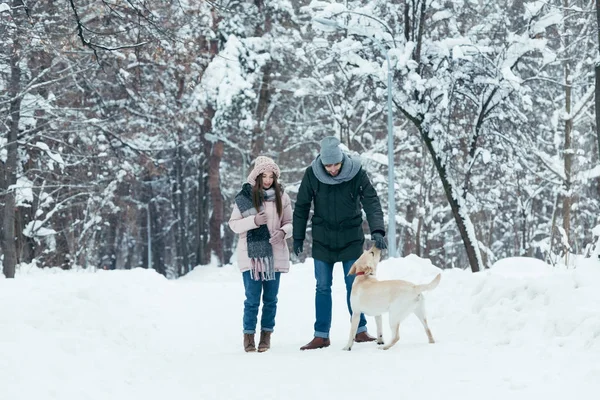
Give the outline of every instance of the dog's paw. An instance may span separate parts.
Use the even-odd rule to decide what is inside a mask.
[[[351,351],[351,347],[349,346],[344,347],[342,350],[347,351]]]
[[[379,341],[378,339],[377,344],[380,345],[384,345],[385,344],[383,340]]]

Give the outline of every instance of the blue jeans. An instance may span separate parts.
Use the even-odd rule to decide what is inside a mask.
[[[261,330],[271,332],[274,330],[277,305],[277,299],[281,272],[275,272],[275,279],[270,281],[257,281],[252,279],[249,270],[242,273],[245,290],[246,299],[244,302],[243,325],[243,334],[254,334],[256,330],[257,320],[260,303],[261,291],[263,294],[262,299],[263,303],[261,321]]]
[[[332,315],[332,293],[331,289],[333,281],[333,272],[334,264],[314,259],[316,286],[315,305],[316,317],[316,321],[314,325],[314,337],[328,338],[331,325]],[[352,312],[350,302],[350,295],[355,276],[353,275],[348,275],[348,272],[356,260],[350,260],[342,262],[346,289],[346,296],[347,306],[351,316]],[[367,331],[366,324],[366,320],[363,314],[361,314],[357,333],[359,333]]]

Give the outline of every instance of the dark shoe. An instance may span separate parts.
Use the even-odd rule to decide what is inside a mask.
[[[323,348],[330,346],[330,341],[328,338],[314,337],[309,343],[301,347],[300,350],[309,350]]]
[[[244,350],[247,352],[255,352],[256,350],[254,335],[255,334],[244,334],[244,343],[243,341],[244,346]]]
[[[258,348],[258,352],[263,352],[267,351],[270,347],[270,345],[271,331],[261,331],[259,343]]]
[[[355,342],[360,343],[367,342],[371,342],[376,340],[376,338],[371,336],[365,331],[366,332],[363,332],[356,334],[355,338]]]

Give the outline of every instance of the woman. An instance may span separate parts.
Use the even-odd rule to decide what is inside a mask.
[[[289,252],[286,241],[292,234],[292,211],[290,199],[278,182],[281,170],[270,157],[260,156],[255,161],[254,166],[241,190],[235,197],[235,202],[229,224],[232,230],[239,235],[237,254],[238,265],[242,273],[245,290],[244,314],[243,318],[244,348],[246,352],[256,351],[254,339],[262,290],[264,292],[261,322],[261,333],[258,348],[259,353],[270,349],[270,337],[275,325],[275,319],[280,278],[281,272],[288,272],[290,267]]]

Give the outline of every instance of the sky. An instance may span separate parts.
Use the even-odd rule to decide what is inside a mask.
[[[498,261],[491,269],[474,274],[464,269],[443,270],[440,286],[426,295],[428,321],[436,342],[430,345],[417,318],[412,314],[400,326],[400,341],[389,351],[380,351],[375,343],[356,343],[351,352],[342,351],[351,325],[345,303],[341,264],[334,267],[334,310],[330,348],[303,352],[298,349],[312,338],[314,318],[314,281],[312,259],[292,265],[291,272],[282,276],[276,325],[271,349],[264,353],[244,353],[242,343],[243,283],[236,265],[198,267],[186,276],[172,281],[146,269],[107,271],[68,271],[20,267],[15,280],[0,278],[0,400],[86,400],[176,399],[181,400],[323,399],[338,398],[350,400],[377,398],[489,400],[498,399],[597,399],[600,386],[600,262],[588,259],[571,269],[550,266],[536,259],[511,258]],[[429,282],[440,270],[426,259],[412,256],[382,260],[377,270],[378,279],[404,279],[416,283]],[[391,334],[384,315],[384,339],[389,341]],[[375,334],[374,318],[367,317],[369,332]]]

